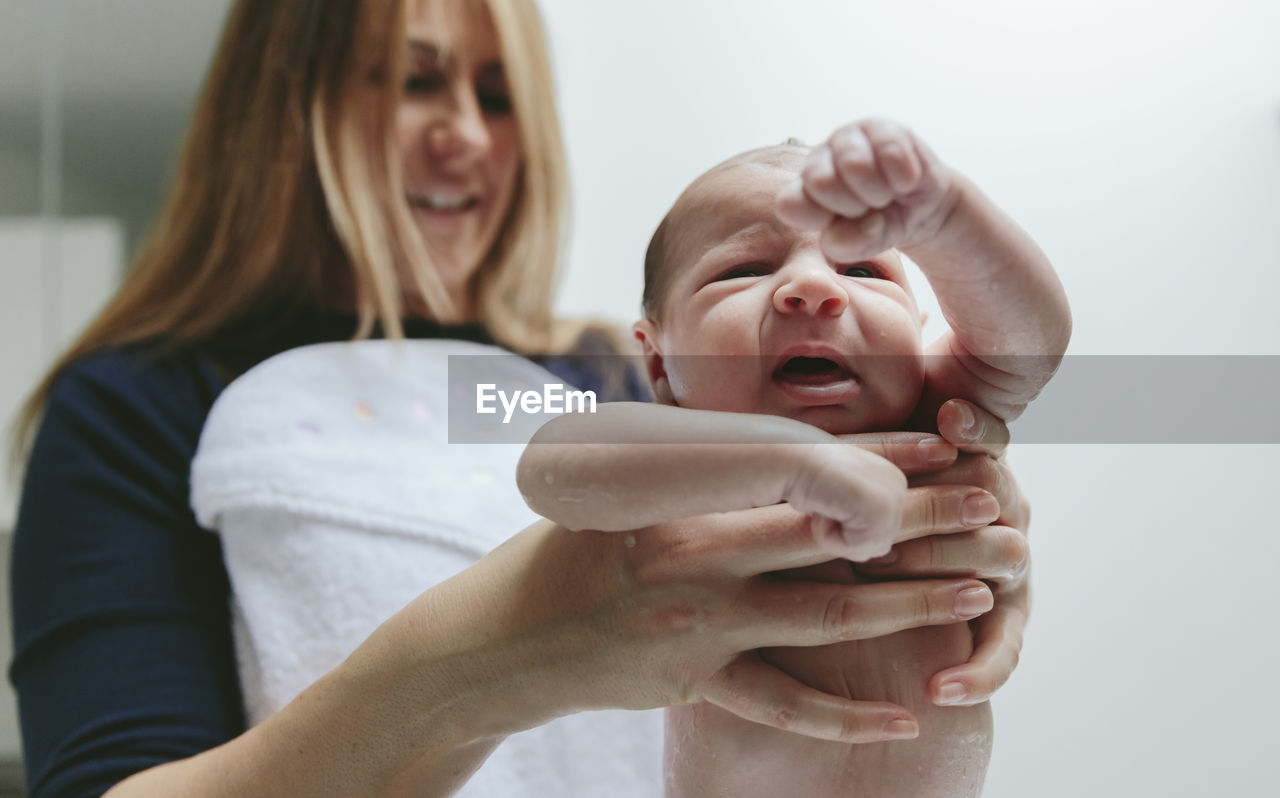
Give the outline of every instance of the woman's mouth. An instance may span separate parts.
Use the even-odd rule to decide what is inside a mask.
[[[407,194],[408,201],[411,206],[439,214],[457,214],[464,213],[473,209],[479,205],[480,198],[472,194],[441,191],[414,191]]]

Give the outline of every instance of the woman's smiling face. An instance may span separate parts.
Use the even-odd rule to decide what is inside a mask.
[[[513,202],[522,160],[518,124],[514,115],[498,38],[489,10],[483,0],[409,0],[407,25],[408,43],[402,102],[396,113],[394,135],[401,161],[406,198],[434,265],[458,310],[471,316],[470,284],[495,242]]]

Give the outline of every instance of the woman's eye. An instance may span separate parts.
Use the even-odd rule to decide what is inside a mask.
[[[509,114],[512,110],[512,104],[510,96],[506,92],[487,90],[482,87],[477,89],[477,100],[482,110],[487,113],[498,115]]]
[[[438,91],[446,86],[446,78],[442,72],[429,72],[413,73],[406,77],[404,84],[404,93],[409,94],[423,94]]]
[[[869,278],[877,278],[881,276],[877,267],[871,263],[860,263],[841,267],[841,274],[848,277]]]
[[[722,273],[717,279],[719,281],[743,278],[750,278],[763,276],[769,273],[768,268],[762,265],[756,264],[747,264],[734,267]]]
[[[476,97],[481,109],[486,113],[498,115],[508,114],[513,110],[509,87],[505,75],[505,71],[501,63],[489,63],[484,65],[476,72],[474,80]]]

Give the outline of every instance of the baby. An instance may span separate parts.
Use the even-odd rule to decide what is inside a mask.
[[[520,463],[519,484],[533,510],[572,529],[626,530],[699,514],[786,502],[812,517],[814,534],[826,550],[845,560],[864,561],[889,551],[902,511],[860,487],[859,469],[895,467],[852,446],[811,446],[838,441],[837,434],[919,427],[946,398],[965,398],[1006,420],[1016,417],[1052,376],[1070,338],[1070,318],[1065,294],[1050,264],[1032,239],[966,179],[943,163],[908,129],[881,119],[840,127],[824,144],[810,149],[789,144],[746,152],[712,168],[686,189],[657,229],[645,260],[644,318],[634,328],[658,405],[603,405],[596,414],[563,415],[540,430],[532,443],[590,443],[588,447],[530,445]],[[966,624],[956,624],[818,648],[769,650],[762,656],[806,684],[848,698],[897,702],[917,714],[919,739],[853,746],[798,737],[749,723],[707,704],[673,708],[668,715],[668,795],[773,795],[783,790],[807,795],[970,796],[980,791],[990,750],[991,719],[988,706],[934,707],[924,690],[929,675],[968,660],[973,642]],[[920,339],[921,320],[898,250],[917,262],[935,291],[950,330],[926,350]],[[846,564],[798,578],[853,581],[856,573]],[[996,507],[973,517],[974,528],[996,519]]]

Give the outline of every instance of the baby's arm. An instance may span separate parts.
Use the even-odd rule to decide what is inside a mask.
[[[937,404],[951,398],[966,398],[1007,421],[1016,418],[1051,378],[1065,353],[1071,330],[1070,311],[1063,287],[1045,255],[1027,233],[966,178],[952,172],[955,200],[937,233],[903,247],[903,252],[920,266],[934,290],[949,330],[926,349],[926,382],[938,398]],[[932,418],[937,408],[932,405],[921,412]]]
[[[896,246],[918,263],[937,295],[950,330],[928,348],[927,383],[942,398],[967,398],[1006,420],[1016,417],[1054,373],[1066,348],[1072,326],[1066,295],[1049,261],[1030,236],[966,178],[942,162],[909,129],[885,120],[868,120],[840,128],[812,152],[801,177],[779,196],[779,215],[791,225],[804,229],[821,229],[823,251],[835,262],[854,262]]]
[[[708,513],[745,509],[789,501],[796,510],[814,515],[814,535],[834,555],[861,561],[887,552],[900,526],[907,479],[889,461],[840,442],[835,437],[802,422],[775,416],[706,411],[643,403],[607,403],[593,413],[566,414],[553,420],[538,430],[517,466],[517,483],[528,504],[536,512],[571,529],[621,531]]]

